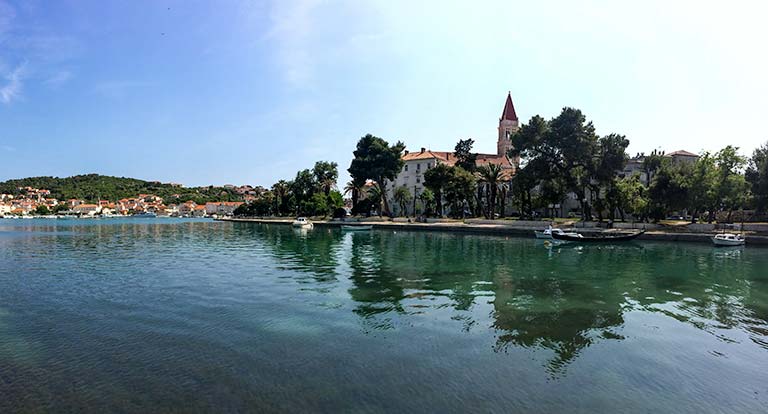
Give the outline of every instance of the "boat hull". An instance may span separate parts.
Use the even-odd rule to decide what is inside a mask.
[[[549,234],[542,231],[535,231],[535,235],[536,239],[540,239],[551,240],[552,238],[551,233],[549,233]]]
[[[341,228],[342,230],[351,231],[368,231],[372,230],[373,226],[367,225],[342,225]]]
[[[614,236],[610,235],[588,236],[576,236],[568,234],[561,234],[553,233],[552,236],[554,240],[593,243],[608,243],[630,241],[645,233],[644,229],[643,231],[637,233]]]
[[[722,247],[726,247],[741,246],[745,245],[745,240],[725,240],[713,238],[713,242],[715,246]]]

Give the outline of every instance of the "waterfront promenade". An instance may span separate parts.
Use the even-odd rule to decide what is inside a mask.
[[[523,237],[533,237],[533,231],[543,229],[549,223],[525,222],[521,224],[514,221],[502,220],[469,220],[465,222],[454,220],[439,221],[424,223],[401,221],[387,221],[378,217],[371,220],[361,219],[341,220],[313,220],[314,225],[320,227],[338,227],[342,225],[371,225],[379,229],[417,231],[439,231],[460,233]],[[711,236],[717,231],[691,231],[667,229],[649,224],[645,234],[639,237],[638,240],[661,241],[711,243]],[[286,218],[219,218],[220,221],[291,225],[293,219]],[[768,246],[768,233],[746,231],[745,236],[749,245]],[[623,232],[633,230],[619,228],[608,230],[592,227],[582,227],[577,226],[562,226],[563,229],[573,229],[584,234],[592,234],[607,231]],[[636,223],[634,228],[642,229],[644,224]]]

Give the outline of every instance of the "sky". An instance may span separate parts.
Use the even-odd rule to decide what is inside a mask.
[[[268,186],[322,160],[338,162],[342,187],[357,139],[370,132],[391,142],[404,141],[409,149],[452,150],[457,140],[472,137],[477,151],[495,153],[498,121],[508,90],[523,124],[536,114],[551,119],[565,106],[580,108],[601,134],[620,133],[630,139],[629,155],[656,150],[714,151],[731,144],[747,155],[768,140],[763,124],[768,93],[768,57],[764,43],[768,36],[768,1],[707,2],[703,1],[440,1],[278,0],[274,1],[144,0],[0,0],[0,180],[33,176],[65,176],[94,173],[196,185],[247,184]]]

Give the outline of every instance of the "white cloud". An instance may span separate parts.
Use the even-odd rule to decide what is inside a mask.
[[[13,101],[19,98],[21,91],[24,72],[26,64],[21,64],[12,71],[4,75],[6,82],[4,85],[0,86],[0,100],[5,104],[9,104]]]

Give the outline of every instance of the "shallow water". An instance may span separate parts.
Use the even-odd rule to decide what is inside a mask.
[[[639,242],[625,245],[551,247],[531,239],[394,231],[348,233],[322,228],[301,232],[286,226],[167,219],[109,220],[0,220],[0,412],[157,412],[314,411],[337,412],[559,412],[765,412],[768,408],[768,248],[716,249],[706,245]]]

